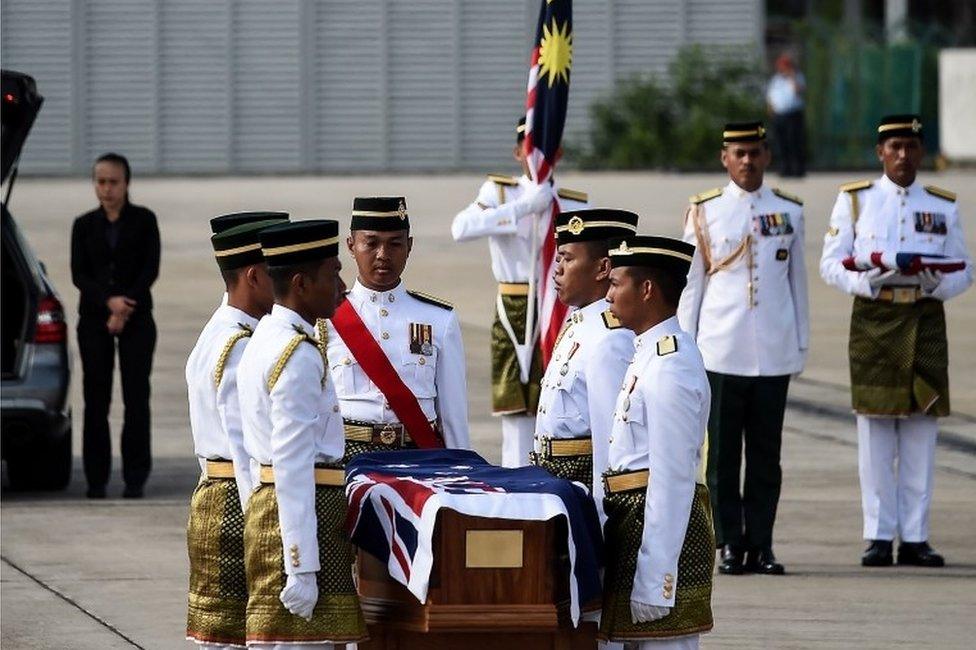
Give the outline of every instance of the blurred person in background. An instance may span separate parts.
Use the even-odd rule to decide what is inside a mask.
[[[131,171],[127,158],[115,153],[108,153],[99,157],[93,166],[92,179],[99,207],[76,218],[73,225],[71,243],[71,270],[73,283],[80,291],[77,337],[82,364],[84,401],[83,458],[89,498],[105,498],[111,467],[111,444],[108,417],[110,408],[116,346],[118,350],[123,399],[125,405],[121,444],[125,498],[141,498],[151,467],[150,434],[150,375],[157,333],[152,314],[151,286],[158,277],[160,258],[160,240],[156,217],[149,209],[130,203],[128,193]]]
[[[805,175],[805,139],[804,104],[805,82],[803,74],[796,69],[796,64],[791,54],[784,52],[777,59],[775,65],[775,73],[770,80],[767,88],[766,97],[768,108],[773,118],[774,143],[780,163],[781,175],[787,177],[801,177]]]

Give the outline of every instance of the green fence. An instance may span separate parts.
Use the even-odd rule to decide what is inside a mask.
[[[842,33],[835,27],[822,27],[805,28],[803,65],[807,81],[807,117],[811,165],[817,168],[854,168],[877,165],[874,149],[878,119],[887,113],[919,113],[925,126],[925,138],[928,152],[938,152],[938,79],[937,54],[942,44],[935,34],[887,45],[879,35]]]

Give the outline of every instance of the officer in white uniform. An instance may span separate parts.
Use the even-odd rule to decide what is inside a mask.
[[[628,211],[608,209],[583,209],[559,214],[556,222],[557,260],[554,280],[559,300],[576,309],[570,315],[558,339],[543,379],[538,412],[533,462],[559,477],[582,482],[591,488],[602,521],[602,473],[607,464],[607,450],[614,406],[625,371],[633,356],[633,332],[623,327],[610,311],[605,298],[609,285],[610,267],[608,239],[636,233],[638,215]]]
[[[731,178],[727,185],[692,197],[685,222],[684,241],[696,244],[697,252],[678,311],[678,319],[700,348],[711,385],[712,402],[709,426],[707,473],[717,539],[723,551],[719,572],[738,575],[745,571],[778,575],[785,571],[772,552],[773,530],[782,480],[780,461],[783,420],[790,377],[801,372],[808,352],[809,327],[802,202],[793,196],[763,183],[764,170],[771,160],[763,125],[758,122],[727,124],[723,133],[722,161]],[[743,438],[745,450],[744,484],[741,477]]]
[[[710,405],[710,390],[702,359],[692,337],[680,329],[675,313],[695,247],[671,238],[635,235],[610,242],[611,284],[607,297],[613,315],[634,332],[635,357],[627,370],[616,404],[607,466],[605,470],[606,554],[607,559],[600,637],[628,643],[634,648],[698,648],[700,634],[712,628],[711,593],[714,547],[707,488],[696,481]]]
[[[455,216],[452,226],[452,236],[459,242],[487,237],[493,274],[499,286],[496,302],[496,317],[492,329],[492,366],[493,414],[502,418],[502,464],[508,468],[526,465],[532,450],[536,411],[543,369],[537,331],[538,319],[532,302],[536,292],[529,290],[530,283],[539,282],[535,270],[547,220],[536,217],[547,216],[554,196],[564,212],[588,207],[586,194],[573,190],[536,184],[531,180],[523,148],[525,121],[523,116],[516,126],[516,144],[512,153],[524,172],[519,178],[492,174],[480,189],[476,200]]]
[[[357,263],[357,280],[345,298],[410,392],[446,447],[467,449],[470,445],[467,416],[466,363],[459,321],[450,303],[420,292],[407,290],[401,279],[412,244],[405,201],[402,197],[361,197],[355,198],[348,247]],[[394,411],[390,400],[364,370],[355,342],[345,340],[333,321],[329,325],[328,360],[346,427],[347,457],[366,451],[392,450],[416,445]]]
[[[246,596],[243,547],[243,512],[251,490],[249,460],[244,449],[236,376],[238,362],[259,318],[270,311],[274,300],[258,237],[260,230],[287,221],[279,218],[246,223],[214,235],[212,241],[217,262],[229,296],[228,302],[220,306],[206,324],[189,356],[185,371],[188,392],[190,423],[195,452],[203,473],[191,499],[187,538],[190,567],[187,638],[205,648],[222,648],[244,644]]]
[[[249,644],[279,648],[331,648],[333,643],[355,642],[365,638],[365,624],[351,575],[352,550],[342,530],[345,513],[344,472],[338,464],[344,456],[344,439],[338,402],[325,365],[324,342],[317,338],[314,322],[332,315],[338,294],[338,222],[329,220],[309,220],[273,227],[260,232],[261,243],[274,285],[276,303],[271,312],[259,322],[239,364],[238,379],[246,451],[260,468],[258,485],[251,497],[244,521],[249,590],[247,636]]]
[[[229,213],[217,216],[210,220],[211,232],[215,235],[230,229],[244,224],[271,219],[286,221],[290,218],[287,212],[267,211],[246,211],[242,212]],[[228,300],[228,293],[225,291],[222,296],[221,305],[225,305]]]
[[[917,115],[893,115],[880,120],[877,153],[885,172],[878,180],[851,183],[842,187],[832,212],[820,265],[821,276],[829,284],[854,297],[849,348],[853,404],[857,417],[859,465],[863,515],[863,536],[870,543],[861,561],[864,566],[887,566],[893,563],[892,543],[896,535],[900,538],[897,563],[937,567],[945,562],[929,545],[929,506],[931,500],[938,417],[949,415],[948,360],[943,303],[966,290],[972,282],[972,264],[965,242],[954,194],[932,185],[921,186],[915,175],[924,155],[921,121]],[[966,262],[964,269],[949,273],[924,269],[919,273],[902,273],[895,269],[848,270],[844,265],[845,257],[870,258],[872,253],[890,254],[909,253],[946,257]]]

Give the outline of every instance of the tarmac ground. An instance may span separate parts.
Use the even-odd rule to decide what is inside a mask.
[[[492,462],[500,459],[500,424],[490,416],[488,343],[494,292],[486,243],[455,244],[449,235],[452,216],[475,197],[482,175],[413,176],[135,178],[131,199],[156,211],[163,239],[162,271],[153,293],[159,334],[152,381],[154,470],[143,501],[123,501],[117,464],[108,501],[86,501],[80,459],[76,458],[73,483],[64,493],[3,493],[0,502],[0,620],[0,644],[9,648],[185,648],[187,565],[185,538],[188,498],[199,476],[189,433],[183,366],[197,335],[220,298],[221,287],[209,244],[208,217],[237,209],[286,209],[296,218],[331,217],[346,225],[353,195],[404,194],[407,198],[415,242],[406,278],[407,285],[454,301],[462,325],[467,357],[472,443]],[[789,572],[785,577],[716,576],[713,600],[716,628],[702,639],[703,648],[972,648],[976,605],[976,393],[976,290],[947,304],[953,416],[942,421],[931,522],[931,543],[948,558],[945,569],[896,567],[870,570],[858,565],[862,547],[854,417],[850,414],[846,353],[850,299],[823,284],[817,270],[823,235],[839,184],[873,175],[815,174],[801,180],[769,178],[770,183],[805,198],[806,250],[812,324],[811,351],[806,371],[791,384],[783,444],[783,484],[774,548]],[[77,301],[68,270],[71,219],[96,205],[88,179],[18,179],[8,206],[59,289],[73,327]],[[679,235],[687,196],[725,183],[721,174],[575,173],[562,176],[564,186],[589,191],[593,204],[633,209],[641,215],[641,232]],[[976,172],[950,171],[922,179],[957,192],[971,251],[976,251],[976,227],[964,219],[976,211]],[[81,365],[74,350],[73,402],[75,451],[81,453]],[[117,380],[112,415],[113,431],[118,431],[122,410]],[[352,281],[351,261],[346,261],[345,279]]]

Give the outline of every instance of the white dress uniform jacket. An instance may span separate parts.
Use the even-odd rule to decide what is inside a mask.
[[[283,549],[297,548],[300,565],[294,566],[294,558],[283,551],[284,568],[287,574],[314,572],[320,569],[318,548],[314,469],[315,463],[338,463],[344,455],[344,434],[338,402],[319,349],[308,343],[300,344],[286,364],[273,388],[269,392],[268,381],[285,348],[299,329],[314,338],[316,328],[292,310],[276,304],[270,314],[260,320],[238,366],[238,384],[243,416],[244,443],[248,454],[257,464],[273,466]]]
[[[679,584],[678,562],[689,520],[710,407],[710,390],[701,355],[691,337],[680,329],[677,318],[673,317],[658,324],[634,339],[636,354],[626,373],[623,388],[618,395],[609,450],[609,466],[611,470],[649,470],[645,509],[645,520],[631,600],[662,607],[674,607],[674,594],[664,590],[665,576],[670,574]],[[659,355],[658,342],[670,336],[675,338],[676,351],[669,353],[665,346]]]
[[[258,321],[246,313],[224,303],[214,313],[203,329],[188,358],[185,370],[188,393],[190,421],[195,453],[203,470],[207,460],[225,459],[233,461],[236,480],[242,506],[245,507],[251,491],[249,459],[244,447],[237,381],[237,367],[250,337],[242,337],[234,344],[226,358],[220,384],[215,381],[216,366],[228,343],[246,327],[253,330]]]
[[[718,373],[743,376],[775,376],[799,373],[803,370],[809,345],[809,318],[804,251],[804,225],[802,207],[795,202],[782,198],[764,185],[754,192],[746,192],[730,181],[718,197],[703,202],[698,207],[704,211],[712,263],[717,265],[741,248],[744,252],[725,268],[708,275],[697,250],[678,309],[680,325],[696,340],[707,370]],[[685,224],[683,240],[698,246],[693,221],[690,217]]]
[[[856,222],[852,218],[852,203],[850,193],[844,190],[839,193],[831,215],[830,227],[825,237],[820,272],[825,282],[849,294],[873,299],[880,288],[871,290],[866,273],[846,270],[842,263],[845,257],[876,252],[907,252],[942,255],[967,260],[966,269],[946,274],[929,297],[945,301],[965,291],[973,281],[972,262],[966,247],[956,203],[929,192],[917,181],[905,189],[883,175],[868,187],[857,191],[858,215]],[[945,232],[926,232],[920,220],[923,214],[937,215],[945,227]],[[918,276],[895,274],[885,284],[906,286],[919,284]]]
[[[491,180],[486,181],[480,188],[476,201],[457,214],[452,224],[452,234],[455,241],[466,241],[488,236],[493,275],[497,282],[512,283],[524,283],[529,281],[533,256],[532,243],[532,227],[534,219],[539,229],[537,241],[541,247],[547,224],[543,220],[528,216],[517,221],[509,204],[518,199],[528,187],[535,183],[523,174],[514,185],[503,185]],[[559,196],[560,211],[579,210],[590,206],[587,202]]]
[[[467,414],[466,363],[459,321],[453,309],[423,301],[409,294],[402,283],[388,292],[371,291],[357,281],[346,297],[350,302],[405,384],[416,397],[421,408],[429,420],[440,419],[446,446],[450,448],[470,448]],[[381,391],[368,377],[348,347],[330,323],[329,327],[328,358],[343,418],[375,423],[396,423],[398,419]],[[430,326],[432,335],[432,348],[430,356],[411,351],[411,324]]]
[[[571,313],[567,326],[554,350],[542,382],[536,426],[536,439],[593,437],[594,496],[602,519],[602,472],[607,466],[609,441],[615,405],[625,373],[634,355],[634,332],[620,326],[608,314],[608,304],[604,298]]]

